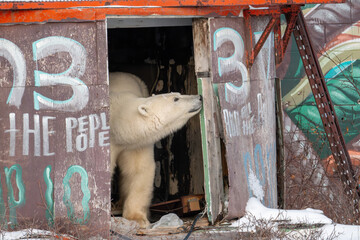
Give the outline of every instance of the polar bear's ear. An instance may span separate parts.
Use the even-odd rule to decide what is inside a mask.
[[[138,110],[140,114],[144,116],[148,116],[149,115],[147,110],[147,106],[144,104],[140,104],[142,105],[138,106]]]

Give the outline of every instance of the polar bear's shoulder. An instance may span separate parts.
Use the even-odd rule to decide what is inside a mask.
[[[149,95],[147,87],[143,81],[138,77],[134,75],[129,73],[119,72],[113,72],[109,74],[109,79],[110,93],[112,94],[127,93],[125,92],[131,93],[139,97],[148,97]]]

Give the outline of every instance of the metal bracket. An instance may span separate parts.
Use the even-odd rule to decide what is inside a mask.
[[[284,55],[293,30],[295,25],[297,16],[300,11],[300,7],[296,5],[294,6],[279,8],[275,8],[260,10],[245,10],[244,13],[245,24],[248,31],[248,35],[249,37],[248,42],[250,51],[247,54],[247,66],[250,67],[252,66],[257,56],[272,30],[274,31],[275,45],[276,53],[275,51],[276,62],[277,66],[282,60]],[[253,42],[251,22],[251,16],[261,16],[270,15],[272,16],[270,20],[257,43],[253,47]],[[280,23],[280,14],[285,14],[287,21],[287,27],[282,38]]]

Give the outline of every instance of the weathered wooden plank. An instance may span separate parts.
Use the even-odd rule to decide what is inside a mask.
[[[221,156],[221,152],[217,117],[217,102],[215,98],[214,90],[212,84],[212,79],[204,76],[210,75],[210,62],[209,29],[207,19],[201,19],[199,20],[195,20],[193,26],[195,65],[196,73],[198,77],[198,91],[203,97],[203,109],[200,115],[204,168],[204,179],[208,216],[210,222],[214,223],[223,209],[223,182]]]
[[[245,55],[246,47],[251,45],[246,42],[254,38],[253,47],[261,34],[268,22],[268,18],[260,17],[252,17],[250,22],[253,35],[251,39],[248,35],[243,18],[210,19],[210,23],[212,66],[213,80],[218,83],[218,90],[220,101],[222,118],[224,129],[227,162],[229,175],[229,204],[227,218],[241,217],[245,212],[245,207],[248,199],[253,196],[259,198],[266,206],[277,207],[276,180],[276,172],[275,107],[274,102],[275,98],[274,89],[274,53],[272,36],[267,40],[258,55],[251,69],[247,69]]]
[[[106,57],[106,33],[105,22],[91,23],[50,23],[39,25],[17,25],[0,28],[0,75],[2,85],[0,103],[2,111],[0,121],[1,126],[0,137],[2,143],[0,157],[0,170],[3,199],[0,203],[0,209],[5,209],[6,214],[0,217],[5,223],[12,222],[13,227],[31,222],[39,222],[45,225],[49,223],[56,227],[68,223],[72,224],[71,228],[81,234],[82,237],[96,235],[107,237],[110,223],[110,183],[109,162],[108,91]],[[16,200],[11,200],[13,194]]]
[[[193,24],[194,53],[195,65],[195,71],[198,77],[200,73],[200,75],[206,75],[203,77],[209,77],[211,66],[210,51],[209,32],[209,28],[208,19],[197,19],[193,21]]]
[[[216,118],[215,107],[216,102],[214,99],[214,92],[212,86],[211,78],[199,78],[198,81],[199,92],[203,97],[203,109],[200,115],[201,121],[202,142],[204,166],[204,179],[208,216],[210,222],[214,223],[219,215],[223,210],[223,188],[222,169],[219,137]]]

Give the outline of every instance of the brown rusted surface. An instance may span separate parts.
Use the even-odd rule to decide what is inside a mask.
[[[137,7],[150,7],[154,6],[167,7],[198,7],[221,6],[246,6],[250,5],[254,6],[273,5],[280,5],[301,4],[340,3],[345,1],[343,0],[224,0],[220,1],[214,0],[110,0],[106,1],[34,1],[30,2],[22,1],[24,2],[12,1],[0,2],[1,9],[37,9],[42,8],[44,9],[55,8],[88,7],[100,7],[118,5],[118,6]]]
[[[276,156],[274,88],[274,59],[273,36],[269,37],[260,51],[251,69],[246,69],[245,48],[250,37],[246,37],[248,32],[245,27],[244,18],[234,18],[232,19],[210,19],[210,26],[213,81],[218,84],[218,88],[223,126],[225,133],[226,156],[229,174],[229,193],[228,218],[241,217],[245,212],[245,208],[248,198],[255,196],[261,199],[266,206],[277,207],[276,174]],[[250,21],[252,32],[253,45],[255,45],[269,21],[269,17],[252,17]],[[259,187],[256,191],[255,185]]]
[[[12,228],[39,220],[42,225],[54,221],[54,226],[63,225],[67,223],[78,223],[78,230],[83,236],[98,235],[107,236],[110,222],[110,193],[108,103],[107,68],[106,64],[107,54],[105,22],[91,23],[50,23],[39,25],[25,25],[3,26],[0,31],[0,66],[1,92],[0,96],[1,108],[1,153],[0,170],[2,193],[0,197],[0,208],[5,214],[0,216],[3,223],[11,222]],[[14,169],[7,174],[5,169]],[[15,201],[8,200],[14,195]],[[10,191],[12,186],[14,194]],[[6,179],[10,180],[7,185]]]

